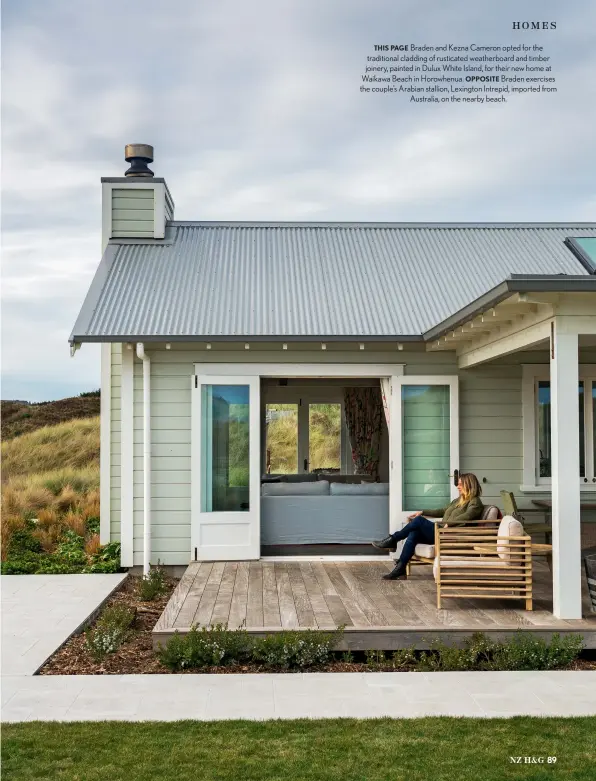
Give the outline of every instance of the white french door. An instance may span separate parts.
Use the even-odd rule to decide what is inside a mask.
[[[259,376],[196,375],[192,380],[191,491],[191,559],[196,560],[235,560],[258,559],[260,554],[260,398]]]
[[[457,497],[457,476],[459,468],[459,405],[457,376],[393,376],[391,380],[390,429],[390,531],[394,532],[402,528],[411,513],[422,509],[438,509],[444,507]]]

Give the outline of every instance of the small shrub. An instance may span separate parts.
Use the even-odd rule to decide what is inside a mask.
[[[561,637],[558,633],[554,634],[550,643],[545,642],[542,638],[535,638],[526,633],[518,632],[510,642],[496,645],[493,651],[491,660],[485,665],[485,669],[502,670],[543,670],[558,669],[569,666],[580,654],[584,646],[583,638],[573,635]]]
[[[395,669],[407,669],[415,667],[418,662],[414,648],[410,648],[408,649],[398,649],[393,652],[391,659],[391,666]]]
[[[33,532],[33,536],[39,541],[44,552],[51,553],[54,551],[62,533],[62,528],[57,524],[44,528],[38,528]]]
[[[93,534],[90,538],[85,541],[84,550],[87,555],[92,557],[99,553],[101,546],[99,534]]]
[[[41,486],[37,486],[33,485],[24,491],[23,499],[23,503],[26,508],[34,511],[39,512],[50,506],[54,500],[54,496],[48,489]]]
[[[37,515],[37,522],[38,527],[45,528],[53,526],[58,523],[58,516],[55,510],[48,508],[40,509]]]
[[[342,629],[330,633],[307,629],[308,630],[281,631],[256,640],[253,651],[253,659],[268,667],[285,669],[294,668],[301,669],[323,665],[330,660],[333,649],[342,633]]]
[[[87,561],[84,549],[85,542],[84,538],[78,535],[69,529],[67,529],[62,536],[62,540],[56,549],[55,556],[65,562],[75,565],[85,565]]]
[[[81,567],[68,562],[62,561],[51,556],[46,556],[41,558],[37,568],[33,574],[73,574],[81,571]]]
[[[97,573],[108,574],[116,573],[119,571],[120,567],[119,561],[111,560],[105,561],[97,560],[93,560],[84,567],[82,571],[85,574]]]
[[[112,542],[100,547],[99,551],[93,555],[82,572],[86,573],[115,573],[119,571],[120,567],[120,556],[121,546],[119,542]]]
[[[41,558],[40,554],[30,551],[25,551],[13,556],[2,562],[1,567],[1,574],[6,575],[33,574],[38,570]]]
[[[2,513],[1,520],[1,537],[0,539],[2,547],[2,559],[6,558],[10,544],[11,539],[14,532],[25,528],[25,522],[21,515],[10,515],[6,513]]]
[[[468,656],[465,649],[449,646],[441,641],[437,641],[433,643],[429,652],[422,652],[418,660],[416,668],[420,671],[459,671],[471,669]]]
[[[22,493],[11,487],[5,487],[2,492],[2,513],[13,516],[20,516],[23,509],[23,498]]]
[[[62,489],[58,496],[54,500],[54,507],[60,512],[65,512],[72,511],[76,506],[80,498],[79,494],[70,485],[66,485]],[[80,516],[76,515],[78,519]]]
[[[152,601],[161,596],[167,592],[167,583],[164,571],[158,566],[151,569],[148,575],[140,578],[137,584],[137,598],[141,601]]]
[[[163,645],[156,650],[156,655],[161,663],[167,668],[173,671],[177,671],[183,668],[184,661],[187,657],[186,646],[186,635],[181,635],[177,630],[174,635]]]
[[[100,529],[100,519],[99,515],[95,516],[89,516],[85,517],[85,525],[87,533],[94,535],[99,535]]]
[[[342,663],[351,664],[354,662],[354,656],[352,652],[348,650],[348,651],[342,653],[341,658]]]
[[[177,633],[161,648],[157,651],[157,655],[162,664],[172,670],[193,669],[224,665],[231,665],[250,659],[252,642],[246,631],[241,629],[229,630],[226,625],[218,624],[210,627],[193,627],[186,635],[182,636]]]
[[[102,546],[97,556],[100,559],[106,561],[112,559],[116,559],[120,562],[121,546],[120,542],[114,541]]]
[[[370,649],[365,652],[366,664],[369,669],[374,670],[379,670],[384,669],[389,665],[384,650]]]
[[[9,557],[15,557],[25,552],[29,552],[38,553],[42,551],[42,547],[40,541],[34,537],[30,526],[26,524],[25,528],[17,529],[13,530],[7,549],[7,553]]]
[[[135,611],[125,606],[116,604],[105,609],[94,627],[86,631],[86,647],[93,659],[98,662],[102,661],[107,654],[115,652],[127,638],[135,618]]]

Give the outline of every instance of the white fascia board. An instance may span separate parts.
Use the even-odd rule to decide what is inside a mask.
[[[458,352],[458,367],[463,368],[469,368],[529,347],[547,339],[550,337],[552,317],[548,317],[540,322],[529,325],[520,324],[517,329],[510,329],[510,332],[502,334],[498,337],[483,344],[473,343],[469,348],[465,348]]]

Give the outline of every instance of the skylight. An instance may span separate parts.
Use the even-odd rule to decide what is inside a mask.
[[[596,237],[569,237],[565,242],[585,268],[592,274],[596,274]]]

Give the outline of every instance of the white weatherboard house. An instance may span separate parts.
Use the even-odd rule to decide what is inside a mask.
[[[596,223],[524,224],[192,222],[174,220],[174,203],[166,183],[148,170],[153,148],[133,144],[126,151],[131,167],[124,177],[102,178],[104,254],[70,338],[72,352],[84,342],[102,343],[101,482],[101,540],[121,540],[123,566],[186,565],[193,561],[253,561],[264,555],[342,550],[370,555],[369,541],[401,527],[410,511],[446,505],[456,494],[457,471],[473,471],[482,482],[484,503],[500,503],[500,490],[513,491],[519,503],[530,507],[533,498],[552,498],[553,610],[558,618],[581,618],[581,548],[589,538],[593,516],[579,507],[596,501]],[[338,406],[343,424],[333,472],[313,465],[308,441],[314,413],[321,404]],[[284,413],[295,428],[296,458],[283,467],[268,441],[268,421]]]

